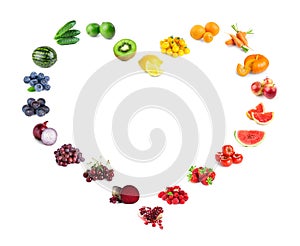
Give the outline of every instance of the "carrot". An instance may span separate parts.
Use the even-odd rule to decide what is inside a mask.
[[[248,41],[246,37],[246,32],[243,32],[239,31],[239,33],[238,31],[236,35],[237,37],[238,38],[244,43],[244,45],[248,46]]]
[[[234,43],[237,47],[241,48],[244,44],[236,35],[230,34],[229,34]]]
[[[245,52],[249,51],[249,47],[246,46],[237,36],[233,34],[229,34],[233,41],[236,46],[240,48]]]
[[[243,42],[245,46],[248,46],[248,41],[246,37],[247,34],[253,34],[253,30],[251,29],[246,32],[242,31],[239,30],[237,26],[237,24],[235,25],[230,26],[236,31],[236,36]]]
[[[226,41],[225,42],[226,45],[234,45],[234,42],[232,38],[231,38]]]

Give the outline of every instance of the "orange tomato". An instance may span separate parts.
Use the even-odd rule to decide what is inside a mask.
[[[214,22],[208,22],[205,26],[205,28],[206,32],[210,32],[213,36],[215,36],[219,33],[220,29],[218,25]]]
[[[211,42],[213,40],[213,36],[211,32],[205,32],[203,36],[203,40],[207,43]]]
[[[190,33],[191,37],[197,40],[200,40],[203,36],[205,32],[205,28],[201,25],[195,25],[191,28]]]
[[[251,68],[251,72],[255,74],[263,72],[267,69],[269,65],[269,61],[265,56],[258,54],[254,54],[247,56],[244,61],[244,65],[249,67]]]

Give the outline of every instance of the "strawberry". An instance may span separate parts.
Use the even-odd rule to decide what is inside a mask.
[[[211,185],[213,180],[211,177],[207,177],[206,179],[201,180],[201,183],[204,185]]]
[[[198,183],[199,181],[199,168],[195,167],[197,166],[192,166],[189,168],[189,172],[191,172],[186,176],[188,177],[188,181],[192,182],[193,183]]]
[[[199,181],[199,179],[197,175],[192,175],[190,179],[190,182],[194,183],[198,183]]]

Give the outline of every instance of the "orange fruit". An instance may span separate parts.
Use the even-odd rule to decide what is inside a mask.
[[[191,28],[190,33],[191,37],[197,40],[200,40],[203,36],[205,32],[205,28],[201,25],[195,25]]]
[[[251,67],[247,66],[243,66],[242,64],[238,64],[236,69],[238,74],[238,75],[243,76],[245,76],[250,73],[251,69]]]
[[[215,36],[219,33],[220,29],[218,25],[214,22],[208,22],[205,26],[205,28],[206,32],[210,32],[213,36]]]
[[[213,36],[211,32],[205,32],[203,36],[203,40],[207,43],[211,42],[213,40]]]

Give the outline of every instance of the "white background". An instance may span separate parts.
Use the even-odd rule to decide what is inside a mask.
[[[105,243],[112,245],[126,244],[137,245],[171,244],[176,245],[272,245],[299,245],[300,241],[297,234],[299,230],[299,160],[298,156],[299,120],[295,118],[299,103],[299,47],[299,16],[296,6],[296,1],[272,2],[254,0],[250,2],[230,1],[156,1],[83,1],[79,5],[74,1],[10,1],[0,8],[1,28],[1,142],[0,196],[0,245],[101,245]],[[73,141],[73,115],[76,99],[85,82],[102,65],[114,59],[112,48],[117,39],[128,38],[135,40],[140,51],[159,50],[159,41],[170,35],[183,36],[192,52],[186,58],[197,65],[210,78],[221,98],[226,116],[226,143],[231,144],[245,156],[242,164],[228,168],[216,167],[217,178],[211,187],[191,184],[184,180],[179,184],[190,194],[190,200],[183,206],[170,206],[155,197],[144,198],[134,205],[113,205],[108,202],[109,193],[93,183],[89,184],[82,178],[82,166],[58,167],[55,162],[53,151],[61,145]],[[32,135],[32,126],[44,120],[36,117],[26,117],[20,109],[29,96],[22,78],[34,70],[50,75],[52,88],[49,92],[42,92],[33,97],[45,97],[52,111],[45,118],[59,133],[58,141],[53,147],[46,147],[35,141]],[[263,54],[269,58],[270,66],[264,74],[239,77],[235,72],[236,65],[244,60],[245,54],[235,47],[227,48],[224,43],[234,22],[244,29],[253,28],[255,34],[248,39],[254,52]],[[82,31],[80,43],[72,46],[59,46],[52,39],[58,28],[71,19],[77,20],[76,28]],[[266,138],[262,144],[254,148],[244,148],[239,146],[233,137],[234,129],[262,129],[266,131]],[[145,225],[137,216],[138,208],[143,205],[153,206],[159,205],[164,207],[164,230]],[[40,45],[49,45],[58,52],[58,62],[50,69],[41,69],[34,65],[31,59],[31,52]],[[209,44],[195,41],[189,35],[190,28],[195,24],[204,24],[209,21],[215,21],[221,28],[220,34]],[[250,86],[253,81],[262,79],[267,76],[273,78],[278,88],[278,95],[272,100],[258,98],[251,93]],[[266,126],[260,127],[246,118],[245,111],[257,105],[261,100],[268,110],[275,112],[275,120]],[[88,23],[110,21],[116,25],[116,35],[112,41],[100,37],[92,38],[86,35],[85,28]],[[138,135],[131,131],[131,139],[137,139]],[[198,160],[202,160],[203,156],[199,154]],[[141,126],[136,133],[143,131]]]

